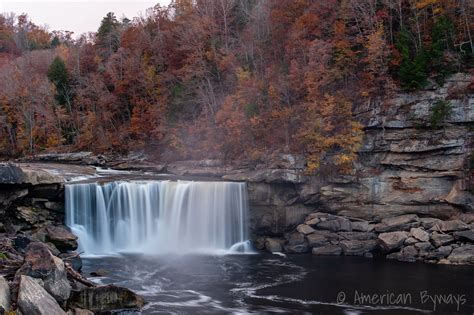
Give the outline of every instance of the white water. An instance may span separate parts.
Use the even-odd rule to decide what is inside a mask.
[[[247,221],[248,205],[246,187],[244,183],[223,182],[160,181],[142,181],[140,182],[113,182],[102,185],[94,183],[66,185],[66,223],[78,237],[79,249],[87,255],[107,255],[125,252],[135,252],[147,254],[207,252],[246,252],[251,251],[247,236]]]

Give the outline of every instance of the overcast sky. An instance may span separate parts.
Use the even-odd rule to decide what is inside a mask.
[[[75,38],[83,32],[97,31],[103,17],[109,12],[114,12],[119,19],[123,16],[131,19],[141,13],[145,13],[146,9],[152,7],[158,3],[165,5],[169,4],[170,0],[98,0],[32,0],[0,0],[0,13],[13,12],[17,14],[27,13],[33,22],[38,25],[47,25],[50,31],[55,30],[66,30],[73,31]]]

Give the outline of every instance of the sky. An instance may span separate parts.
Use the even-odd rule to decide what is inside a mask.
[[[56,30],[66,30],[74,32],[74,38],[85,32],[96,32],[103,17],[109,12],[114,12],[119,19],[124,16],[131,19],[141,13],[145,14],[146,9],[152,7],[158,3],[165,5],[169,4],[170,0],[100,0],[98,1],[88,0],[0,0],[0,13],[6,13],[13,12],[18,15],[26,12],[34,23],[41,26],[48,26],[49,31]]]

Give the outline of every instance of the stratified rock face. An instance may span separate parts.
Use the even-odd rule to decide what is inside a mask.
[[[65,181],[62,178],[40,169],[36,169],[25,166],[21,168],[15,165],[8,163],[0,163],[0,184],[27,184],[31,185],[48,184],[61,183]]]
[[[90,310],[96,313],[126,309],[141,309],[144,304],[144,299],[128,289],[111,285],[106,286],[91,288],[87,288],[79,292],[73,292],[73,293],[68,301],[68,307],[75,308],[75,307]]]
[[[17,272],[16,277],[23,275],[25,275],[42,280],[44,289],[58,301],[62,302],[69,298],[71,287],[67,278],[67,274],[64,263],[60,258],[53,256],[47,246],[42,243],[35,242],[28,245],[26,249],[25,261],[22,267]]]
[[[11,298],[10,289],[8,283],[4,277],[0,275],[0,314],[4,314],[1,312],[6,312],[10,310],[11,304]]]
[[[18,306],[23,314],[34,315],[66,315],[66,312],[64,312],[52,296],[34,279],[25,275],[21,275],[20,280],[18,298]]]

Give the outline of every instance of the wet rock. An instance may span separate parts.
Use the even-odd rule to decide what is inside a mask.
[[[418,252],[414,246],[408,246],[403,248],[401,248],[403,249],[399,252],[392,253],[386,256],[387,259],[395,259],[399,261],[408,262],[412,262],[416,261],[416,257],[418,253]]]
[[[104,269],[100,268],[101,269],[98,269],[94,271],[90,272],[90,275],[94,277],[103,277],[107,275],[108,273],[108,271]]]
[[[11,298],[10,289],[8,283],[4,277],[0,275],[0,314],[4,314],[2,313],[10,310],[11,304]]]
[[[465,241],[470,242],[474,242],[474,230],[468,230],[466,231],[455,232],[454,234],[454,238],[457,240]]]
[[[60,251],[76,250],[78,246],[77,237],[73,234],[64,226],[48,226],[46,229],[46,241],[48,241],[55,245]]]
[[[453,249],[452,246],[442,246],[440,247],[426,255],[426,259],[430,260],[433,259],[437,260],[445,258],[451,253]]]
[[[64,263],[60,258],[53,256],[45,244],[35,242],[28,245],[23,266],[16,272],[15,279],[22,275],[26,275],[35,278],[42,279],[44,284],[44,289],[56,299],[56,300],[61,302],[69,298],[71,287],[67,278],[67,274]]]
[[[271,238],[267,238],[265,242],[265,249],[270,252],[281,252],[282,250],[282,245],[283,241],[279,239]]]
[[[23,314],[34,315],[66,315],[66,312],[64,312],[55,300],[46,290],[32,278],[21,274],[20,279],[18,298],[18,305],[20,309]]]
[[[417,215],[410,214],[394,217],[383,219],[380,224],[376,224],[374,228],[376,232],[381,232],[402,231],[409,230],[413,227],[419,226],[418,217]]]
[[[417,239],[422,242],[426,242],[429,241],[430,237],[429,233],[420,228],[411,228],[410,233],[411,236]]]
[[[108,312],[116,310],[135,309],[135,310],[140,309],[144,306],[144,299],[130,290],[129,289],[112,285],[105,286],[89,288],[86,288],[78,292],[73,292],[68,302],[68,308],[78,308],[90,310],[95,313]]]
[[[418,255],[421,257],[426,257],[430,255],[430,254],[434,249],[434,248],[431,243],[427,242],[422,242],[414,244],[415,247],[418,251]]]
[[[355,240],[347,240],[339,242],[339,246],[341,247],[344,254],[345,255],[351,255],[362,256],[366,253],[373,251],[376,247],[377,245],[377,241],[375,240],[361,240],[363,241]]]
[[[457,248],[455,248],[447,258],[450,262],[458,264],[474,264],[474,245],[464,245]]]
[[[18,219],[23,220],[33,225],[42,220],[41,216],[39,215],[40,209],[32,207],[19,206],[18,208],[17,206],[16,216]]]
[[[342,249],[340,246],[329,244],[331,245],[320,246],[322,247],[316,247],[312,249],[312,254],[316,255],[329,256],[337,256],[341,255],[342,251]]]
[[[305,235],[313,233],[315,230],[310,226],[305,224],[301,224],[297,226],[297,231]]]
[[[449,221],[442,221],[440,225],[440,227],[441,231],[445,232],[460,231],[469,229],[469,225],[459,220],[453,220]]]
[[[290,253],[306,253],[309,251],[309,247],[307,243],[302,243],[304,244],[291,245],[287,245],[285,246],[285,250]]]
[[[329,241],[324,235],[318,234],[311,234],[306,236],[308,243],[309,246],[312,247],[319,247],[325,245],[326,245],[330,242]]]
[[[430,235],[430,239],[432,243],[435,247],[438,247],[449,244],[453,242],[454,242],[454,237],[448,234],[443,234],[435,232],[434,232]]]
[[[381,233],[378,237],[379,240],[382,248],[387,252],[388,252],[401,248],[404,242],[408,237],[408,233],[403,231],[399,231],[395,232]]]

